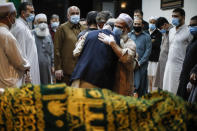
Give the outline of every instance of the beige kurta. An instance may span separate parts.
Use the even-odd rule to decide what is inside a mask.
[[[0,23],[0,88],[14,87],[17,83],[22,77],[26,68],[27,70],[29,67],[29,65],[27,61],[23,58],[19,49],[17,46],[17,42],[13,35],[11,33],[6,25],[2,23]]]
[[[128,40],[124,43],[122,38],[120,42],[122,44],[120,45],[123,50],[122,51],[122,57],[119,58],[119,61],[117,67],[115,83],[114,90],[116,93],[127,96],[131,96],[134,90],[134,68],[135,64],[136,50],[136,46],[134,42],[129,37]]]

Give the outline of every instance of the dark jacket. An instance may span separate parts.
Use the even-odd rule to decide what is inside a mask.
[[[190,73],[192,69],[197,63],[197,39],[194,39],[191,44],[188,45],[186,52],[186,54],[182,68],[181,74],[180,77],[180,82],[178,88],[177,95],[181,97],[186,100],[187,100],[189,95],[186,88],[189,81],[190,75]]]
[[[80,32],[77,38],[78,39],[82,36],[87,32],[93,31],[94,30],[98,30],[95,28],[89,28],[85,30],[81,32]]]
[[[142,23],[144,27],[143,28],[144,31],[149,34],[149,26],[148,22],[147,22],[143,20]]]
[[[116,55],[110,46],[103,43],[99,40],[98,39],[98,33],[102,32],[108,35],[111,34],[113,35],[111,31],[107,30],[98,30],[94,31],[91,31],[87,36],[84,45],[83,51],[82,51],[76,66],[73,73],[72,74],[71,78],[71,82],[78,79],[83,80],[101,88],[105,88],[112,89],[115,77],[116,66],[118,61],[118,59]],[[119,41],[116,37],[116,43],[119,43]]]
[[[197,75],[197,64],[196,64],[191,71],[190,75],[191,74],[193,73]]]
[[[151,35],[150,34],[152,43],[152,49],[149,59],[149,61],[156,62],[158,62],[160,53],[160,48],[162,39],[162,35],[158,29],[155,29]]]

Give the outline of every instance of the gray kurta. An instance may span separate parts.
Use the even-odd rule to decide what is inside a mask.
[[[33,33],[35,37],[36,46],[37,46],[38,57],[40,72],[40,78],[41,84],[50,84],[51,82],[51,69],[53,65],[54,61],[53,44],[51,36],[43,37],[41,37],[37,36],[35,32],[33,32]]]
[[[156,78],[155,80],[154,87],[159,87],[161,90],[163,87],[163,78],[166,64],[168,56],[169,48],[169,30],[173,27],[171,26],[170,26],[166,34],[163,35],[162,43],[161,46],[161,50],[159,58],[158,66],[156,74]]]
[[[168,56],[169,48],[169,41],[168,34],[164,34],[163,38],[162,43],[161,51],[158,64],[158,68],[157,69],[155,82],[154,87],[158,87],[162,89],[163,84],[163,80],[164,72]]]

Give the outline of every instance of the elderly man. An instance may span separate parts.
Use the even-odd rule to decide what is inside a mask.
[[[112,35],[109,36],[103,33],[100,33],[99,36],[99,40],[100,40],[111,47],[117,56],[118,56],[119,60],[117,67],[115,83],[114,87],[114,91],[121,95],[130,96],[133,94],[134,86],[134,72],[135,64],[136,50],[136,46],[134,42],[128,37],[128,33],[132,30],[131,29],[133,22],[132,18],[127,14],[123,13],[119,15],[114,25],[115,26],[113,32],[118,36],[121,38],[120,41],[120,46],[117,45]]]
[[[139,65],[138,69],[135,70],[134,76],[134,80],[135,92],[139,97],[146,94],[148,90],[148,86],[147,73],[148,62],[151,51],[152,48],[150,35],[144,32],[143,29],[142,19],[141,19],[137,17],[137,18],[134,19],[133,29],[135,30],[130,33],[129,32],[129,36],[136,44],[136,48],[138,56],[138,65]]]
[[[27,61],[23,58],[20,52],[20,50],[17,46],[17,42],[16,40],[9,30],[15,23],[16,15],[16,10],[13,3],[8,3],[4,4],[1,4],[0,7],[0,64],[0,91],[4,90],[2,89],[4,88],[11,87],[15,87],[24,74],[27,69],[29,69],[29,65]]]
[[[179,81],[180,74],[182,69],[183,63],[185,57],[186,51],[186,49],[189,43],[191,42],[192,38],[191,33],[190,35],[189,29],[187,25],[185,25],[185,12],[184,10],[180,8],[177,8],[173,10],[172,15],[172,23],[175,27],[172,28],[169,33],[169,45],[170,45],[168,57],[165,70],[163,84],[163,89],[175,94],[177,93]]]
[[[34,8],[32,4],[25,2],[19,6],[19,17],[16,21],[16,22],[15,26],[11,29],[12,34],[15,36],[18,42],[18,45],[22,52],[22,56],[28,60],[30,64],[31,68],[30,69],[30,75],[32,82],[32,84],[40,84],[40,78],[39,67],[37,50],[34,37],[33,36],[29,27],[28,22],[29,22],[33,21],[34,17]]]
[[[47,23],[47,16],[44,14],[37,14],[35,18],[35,23],[37,26],[34,31],[33,33],[35,37],[36,46],[37,46],[38,57],[40,73],[40,78],[41,84],[47,85],[45,84],[51,84],[52,80],[51,81],[52,76],[52,72],[54,69],[54,61],[53,44],[52,39],[50,34],[49,31]]]
[[[67,83],[65,84],[69,84],[70,78],[76,64],[76,59],[74,59],[73,55],[73,51],[75,47],[75,43],[77,42],[77,37],[79,33],[85,29],[86,28],[79,23],[80,19],[80,12],[79,8],[75,6],[70,6],[67,11],[67,15],[68,21],[60,26],[57,30],[56,35],[55,33],[54,47],[55,69],[55,75],[57,79],[62,81]]]

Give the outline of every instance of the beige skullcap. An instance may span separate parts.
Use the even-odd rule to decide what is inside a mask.
[[[131,27],[133,24],[133,20],[129,15],[125,13],[121,13],[118,17],[118,19],[121,19],[127,23],[128,27]]]
[[[13,3],[11,2],[7,2],[9,3],[0,4],[0,15],[3,14],[16,11],[16,9]]]
[[[37,21],[39,19],[46,19],[47,21],[47,16],[45,14],[41,13],[39,15],[38,13],[35,17],[35,21]]]

